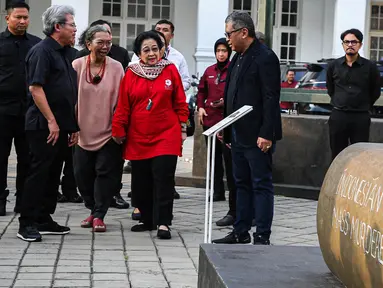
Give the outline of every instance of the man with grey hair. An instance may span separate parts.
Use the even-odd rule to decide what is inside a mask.
[[[75,107],[77,100],[77,77],[70,60],[70,46],[73,42],[77,31],[74,19],[74,9],[69,6],[54,5],[47,9],[42,16],[44,33],[47,37],[31,49],[26,58],[26,65],[27,83],[31,97],[29,107],[26,114],[25,128],[31,156],[31,161],[29,173],[26,179],[24,194],[22,201],[21,214],[19,220],[20,224],[17,237],[25,241],[34,242],[41,241],[41,236],[46,234],[61,235],[69,233],[70,229],[55,222],[51,216],[55,211],[57,200],[57,191],[62,168],[63,158],[68,145],[73,147],[77,142],[79,130],[75,115]]]
[[[273,51],[258,41],[256,37],[253,21],[247,12],[234,12],[226,18],[226,39],[236,53],[228,70],[224,97],[225,109],[225,116],[229,115],[245,105],[249,105],[254,108],[251,112],[236,122],[224,131],[224,142],[232,144],[233,174],[237,190],[237,216],[233,231],[223,238],[212,241],[219,244],[251,243],[251,238],[248,232],[251,228],[253,216],[255,211],[255,218],[256,230],[253,241],[254,245],[269,245],[273,215],[274,201],[274,195],[272,181],[272,154],[275,142],[282,138],[281,119],[279,106],[280,90],[280,75],[279,60]]]
[[[265,44],[265,36],[262,32],[258,31],[257,32],[256,30],[255,35],[257,39],[261,44]]]

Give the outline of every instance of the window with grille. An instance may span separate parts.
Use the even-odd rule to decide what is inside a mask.
[[[235,11],[239,11],[248,12],[251,17],[252,15],[252,0],[233,0],[232,7],[234,8],[231,10]]]
[[[371,5],[370,22],[370,32],[369,47],[370,59],[374,61],[383,61],[383,3],[374,3]]]
[[[171,8],[174,0],[102,0],[102,17],[112,23],[113,44],[124,47],[132,54],[133,43],[135,39],[141,32],[150,30],[154,27],[155,23],[162,19],[166,19],[171,21],[172,15],[172,10]]]
[[[280,60],[283,61],[289,62],[297,60],[296,59],[297,38],[297,33],[293,33],[283,32],[281,33],[280,54]]]
[[[284,0],[282,1],[281,22],[281,26],[293,27],[297,27],[298,25],[298,0]]]

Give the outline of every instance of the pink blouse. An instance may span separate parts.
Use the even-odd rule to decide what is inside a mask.
[[[72,64],[77,73],[78,91],[77,114],[77,118],[80,129],[78,145],[85,150],[92,151],[96,151],[102,148],[112,137],[112,119],[116,105],[117,105],[120,83],[124,75],[124,71],[121,63],[107,56],[106,61],[105,73],[101,81],[98,85],[94,85],[86,81],[86,76],[87,56],[74,60]]]

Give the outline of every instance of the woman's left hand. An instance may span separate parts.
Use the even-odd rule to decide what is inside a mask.
[[[186,132],[182,132],[182,144],[187,138],[187,133]]]
[[[120,145],[123,144],[124,140],[125,142],[125,137],[112,137],[112,138],[116,143]]]

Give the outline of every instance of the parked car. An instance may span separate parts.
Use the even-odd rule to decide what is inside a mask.
[[[307,71],[306,67],[307,63],[303,62],[297,62],[293,63],[287,62],[281,62],[280,66],[281,74],[281,82],[283,82],[287,79],[286,78],[287,71],[292,70],[295,72],[295,79],[298,80],[302,78],[305,74]]]

